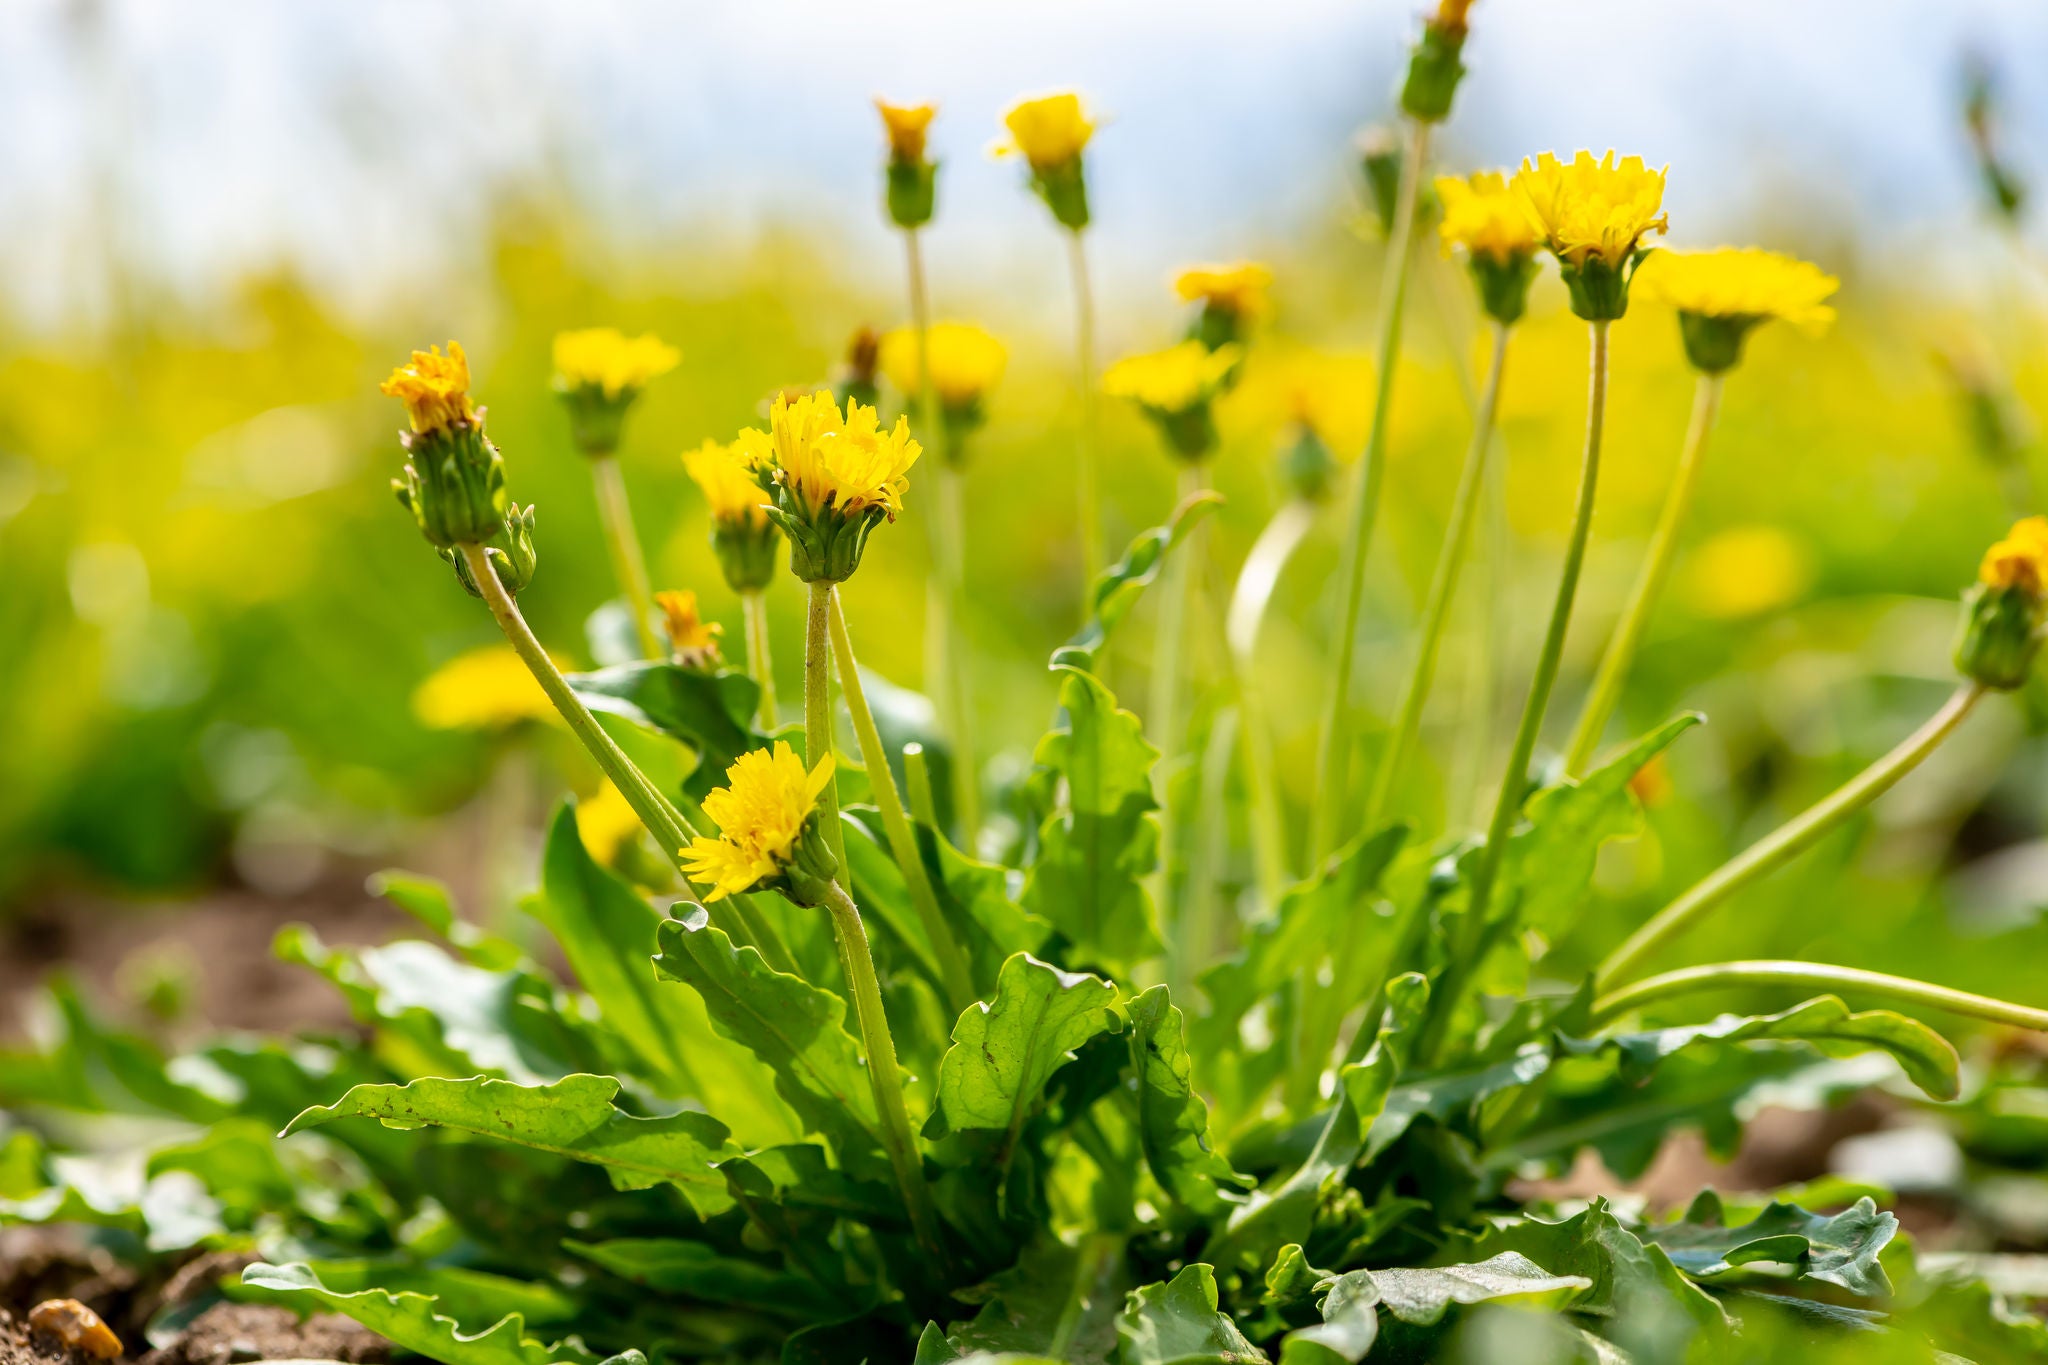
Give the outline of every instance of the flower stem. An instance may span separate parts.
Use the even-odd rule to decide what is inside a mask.
[[[882,1129],[882,1137],[917,1240],[929,1254],[944,1259],[945,1248],[906,1105],[895,1047],[883,1006],[879,984],[859,909],[837,880],[829,888],[826,907],[832,917],[840,957],[851,992]]]
[[[1846,990],[1961,1016],[2048,1032],[2048,1011],[1920,981],[1855,968],[1781,960],[1752,960],[1706,964],[1654,976],[1600,997],[1593,1007],[1592,1022],[1597,1024],[1658,1000],[1702,990],[1759,985],[1788,985],[1804,990]]]
[[[1189,532],[1186,546],[1167,562],[1155,643],[1148,715],[1153,725],[1151,740],[1161,751],[1162,763],[1170,762],[1180,751],[1180,729],[1181,670],[1197,570],[1207,522],[1200,522]],[[1202,463],[1184,463],[1179,474],[1179,506],[1206,489],[1206,471]]]
[[[1437,563],[1429,587],[1421,624],[1421,637],[1413,669],[1403,691],[1390,741],[1380,763],[1366,808],[1363,828],[1370,831],[1378,826],[1403,765],[1416,740],[1433,681],[1440,643],[1470,544],[1472,527],[1483,489],[1507,351],[1510,328],[1495,323],[1491,362]]]
[[[1722,387],[1722,375],[1703,373],[1698,377],[1692,414],[1673,483],[1652,536],[1646,560],[1598,668],[1596,676],[1566,752],[1565,771],[1570,777],[1581,774],[1594,754],[1621,693],[1643,633],[1671,569],[1678,536],[1696,487],[1700,458],[1717,415]]]
[[[1096,446],[1096,374],[1094,305],[1083,232],[1075,228],[1068,236],[1068,252],[1075,311],[1076,349],[1080,383],[1080,420],[1077,439],[1077,479],[1080,535],[1082,540],[1082,611],[1084,619],[1092,608],[1091,592],[1102,567],[1102,521]]]
[[[973,853],[981,825],[979,766],[973,732],[965,640],[963,475],[956,467],[942,465],[937,482],[938,511],[933,520],[934,539],[938,549],[937,610],[930,615],[940,628],[936,638],[937,675],[943,692],[948,734],[952,747],[951,770],[955,821],[961,837],[960,846]]]
[[[834,750],[833,719],[830,704],[830,683],[832,667],[831,622],[833,611],[833,584],[822,579],[806,582],[807,596],[806,639],[804,662],[804,695],[805,763],[813,767]],[[827,779],[819,795],[818,807],[829,845],[842,875],[849,876],[835,775]]]
[[[1297,497],[1284,504],[1269,521],[1247,554],[1234,586],[1226,620],[1226,638],[1240,686],[1241,733],[1249,794],[1249,819],[1261,897],[1268,908],[1275,906],[1292,875],[1285,819],[1273,760],[1271,730],[1253,680],[1258,642],[1264,618],[1282,573],[1314,524],[1318,507],[1312,502]]]
[[[899,795],[884,747],[865,695],[841,604],[835,591],[831,597],[831,634],[843,692],[867,769],[868,779],[891,849],[938,962],[954,1012],[964,1010],[978,999],[967,957],[939,904],[913,830]]]
[[[1441,981],[1431,997],[1429,1017],[1417,1052],[1422,1064],[1431,1061],[1490,940],[1488,917],[1491,899],[1526,792],[1529,768],[1560,665],[1589,536],[1598,481],[1606,402],[1609,322],[1590,323],[1589,392],[1585,449],[1572,522],[1556,595],[1533,677],[1468,894],[1468,902]]]
[[[660,659],[665,656],[652,627],[652,595],[645,561],[632,517],[621,471],[615,454],[607,452],[590,457],[597,502],[614,571],[631,610],[643,658]]]
[[[1740,853],[1674,900],[1601,962],[1594,977],[1597,988],[1610,989],[1658,947],[1681,932],[1727,898],[1810,847],[1842,821],[1883,794],[1917,766],[1953,732],[1986,692],[1982,684],[1971,682],[1960,685],[1933,716],[1904,741],[1826,797]]]
[[[1320,864],[1340,842],[1350,740],[1348,711],[1364,592],[1365,572],[1383,479],[1393,381],[1399,357],[1401,330],[1409,272],[1407,268],[1421,178],[1428,149],[1429,124],[1411,120],[1383,271],[1374,409],[1343,552],[1341,575],[1343,590],[1338,651],[1323,718],[1316,772],[1316,792],[1311,864]]]
[[[744,623],[747,670],[760,688],[758,713],[760,726],[764,733],[772,734],[778,722],[778,710],[770,646],[769,626],[763,590],[756,589],[741,592]]]

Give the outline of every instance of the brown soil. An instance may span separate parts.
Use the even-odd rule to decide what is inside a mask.
[[[391,1344],[345,1316],[331,1313],[314,1314],[302,1321],[289,1309],[271,1305],[219,1303],[198,1316],[170,1347],[145,1353],[138,1365],[218,1365],[261,1360],[311,1360],[374,1363],[378,1365],[390,1358]]]

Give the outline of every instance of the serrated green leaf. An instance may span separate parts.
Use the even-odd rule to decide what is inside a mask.
[[[322,1260],[303,1263],[325,1289],[342,1295],[374,1290],[422,1295],[434,1299],[440,1312],[460,1322],[496,1321],[515,1313],[532,1326],[565,1322],[577,1315],[578,1303],[552,1284],[449,1265],[427,1265],[379,1259]],[[233,1294],[238,1301],[269,1301],[293,1306],[297,1290],[282,1291],[245,1284]]]
[[[665,1238],[631,1238],[592,1243],[566,1239],[562,1244],[566,1250],[630,1282],[662,1293],[679,1294],[714,1304],[737,1305],[803,1323],[846,1315],[849,1305],[836,1302],[813,1281],[763,1263],[726,1255],[702,1242]]]
[[[1558,1308],[1592,1286],[1592,1280],[1580,1275],[1553,1275],[1517,1252],[1508,1251],[1477,1263],[1425,1269],[1388,1269],[1371,1272],[1383,1307],[1393,1316],[1411,1325],[1426,1326],[1439,1322],[1452,1305],[1470,1305],[1485,1302],[1510,1302],[1529,1307]]]
[[[1150,773],[1159,753],[1145,738],[1138,717],[1117,707],[1115,697],[1093,674],[1065,668],[1060,697],[1066,724],[1042,737],[1035,758],[1044,774],[1059,779],[1065,799],[1040,825],[1038,855],[1028,869],[1023,906],[1057,928],[1073,945],[1069,958],[1119,973],[1161,950],[1150,896],[1143,883],[1158,868],[1160,837]]]
[[[920,1340],[918,1360],[1046,1358],[1078,1365],[1104,1365],[1118,1347],[1116,1320],[1131,1286],[1129,1268],[1119,1237],[1105,1235],[1086,1239],[1078,1249],[1048,1236],[1027,1245],[1014,1265],[971,1293],[983,1306],[973,1319],[954,1323],[929,1343]]]
[[[45,1150],[43,1142],[35,1132],[27,1129],[18,1129],[7,1134],[4,1142],[0,1142],[0,1200],[18,1200],[45,1189],[49,1183],[45,1167]]]
[[[727,1038],[747,1048],[776,1075],[776,1091],[811,1130],[827,1138],[844,1167],[886,1171],[872,1087],[858,1046],[845,1027],[845,1001],[798,978],[770,970],[752,947],[736,948],[698,907],[687,918],[666,920],[659,926],[655,967],[662,976],[691,986],[702,999],[713,1026]]]
[[[728,669],[713,673],[664,662],[640,661],[567,676],[570,686],[591,710],[615,714],[678,739],[696,751],[700,760],[687,785],[699,798],[739,756],[759,744],[749,721],[758,709],[759,686],[742,672]]]
[[[1892,1055],[1915,1084],[1936,1100],[1954,1099],[1960,1089],[1959,1060],[1953,1046],[1940,1034],[1918,1021],[1888,1010],[1853,1012],[1836,996],[1816,997],[1779,1013],[1765,1016],[1722,1015],[1707,1023],[1612,1035],[1590,1040],[1559,1039],[1559,1045],[1573,1056],[1608,1051],[1620,1059],[1625,1080],[1639,1081],[1665,1059],[1697,1043],[1772,1040],[1808,1042],[1826,1054],[1838,1056],[1875,1049]]]
[[[1218,1311],[1219,1300],[1213,1267],[1202,1262],[1186,1265],[1171,1281],[1148,1285],[1133,1292],[1117,1325],[1122,1365],[1237,1365],[1268,1360],[1265,1354],[1245,1338],[1231,1317]]]
[[[259,1263],[244,1270],[244,1284],[318,1303],[350,1317],[401,1347],[447,1365],[597,1365],[598,1357],[573,1340],[547,1345],[526,1336],[524,1320],[516,1313],[506,1315],[484,1331],[468,1334],[454,1318],[435,1311],[439,1302],[429,1295],[409,1292],[392,1293],[376,1288],[344,1293],[326,1286],[306,1263],[272,1265]],[[623,1357],[634,1365],[646,1365],[636,1350]]]
[[[541,890],[524,904],[557,941],[577,978],[596,1000],[608,1025],[620,1035],[667,1095],[691,1094],[717,1113],[745,1147],[792,1141],[801,1134],[793,1114],[774,1097],[771,1073],[750,1053],[715,1033],[696,992],[675,990],[658,979],[652,960],[663,916],[622,881],[593,861],[579,836],[574,805],[564,805],[551,824],[543,857]]]
[[[519,965],[524,955],[516,943],[471,924],[458,915],[448,885],[436,879],[396,869],[387,869],[372,875],[366,882],[365,891],[392,903],[460,950],[468,961],[492,971],[509,970]]]
[[[1360,1160],[1370,1162],[1407,1132],[1417,1118],[1428,1116],[1446,1124],[1460,1119],[1488,1099],[1507,1090],[1528,1084],[1548,1070],[1552,1059],[1542,1047],[1530,1044],[1509,1059],[1480,1069],[1404,1079],[1392,1087],[1368,1133]]]
[[[1763,1262],[1793,1265],[1803,1275],[1866,1296],[1889,1296],[1892,1287],[1877,1257],[1898,1230],[1898,1219],[1866,1197],[1840,1213],[1825,1217],[1776,1200],[1751,1221],[1731,1227],[1725,1225],[1719,1200],[1709,1191],[1697,1198],[1680,1222],[1646,1229],[1642,1238],[1663,1248],[1684,1272],[1707,1280],[1727,1275],[1743,1266]]]
[[[962,1012],[952,1032],[952,1045],[941,1060],[937,1085],[938,1111],[951,1131],[994,1130],[1003,1132],[1002,1149],[1007,1154],[1052,1073],[1074,1057],[1075,1049],[1117,1026],[1110,1010],[1119,995],[1115,985],[1089,974],[1065,972],[1020,952],[1003,965],[993,1001],[975,1003]]]
[[[1379,1289],[1371,1274],[1361,1269],[1335,1278],[1329,1285],[1321,1307],[1324,1322],[1288,1333],[1282,1344],[1280,1360],[1282,1365],[1352,1365],[1368,1354],[1378,1334]]]
[[[1209,1146],[1208,1108],[1194,1088],[1181,1011],[1170,1003],[1168,988],[1162,985],[1147,989],[1126,1007],[1131,1024],[1130,1042],[1140,1143],[1153,1176],[1174,1200],[1204,1219],[1225,1216],[1252,1182],[1236,1173],[1225,1159]]]
[[[307,1109],[284,1131],[288,1134],[344,1118],[369,1116],[396,1128],[441,1127],[544,1151],[604,1167],[618,1189],[643,1189],[664,1182],[674,1185],[701,1216],[709,1216],[732,1206],[725,1179],[712,1164],[737,1153],[724,1126],[707,1115],[690,1111],[659,1118],[641,1118],[619,1111],[613,1104],[620,1082],[609,1076],[573,1075],[551,1085],[527,1086],[480,1076],[461,1080],[422,1078],[405,1085],[356,1086],[334,1104]]]
[[[1207,492],[1181,502],[1166,525],[1150,528],[1134,538],[1120,560],[1103,571],[1089,589],[1090,615],[1076,634],[1052,654],[1051,668],[1071,668],[1092,672],[1096,656],[1109,636],[1159,574],[1169,553],[1183,542],[1194,527],[1223,504],[1222,496]]]

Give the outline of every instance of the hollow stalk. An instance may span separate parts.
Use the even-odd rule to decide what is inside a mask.
[[[830,707],[830,684],[832,669],[831,619],[833,612],[833,584],[823,580],[808,581],[803,706],[805,734],[805,762],[813,767],[834,749],[833,719]],[[820,793],[818,807],[831,850],[841,870],[847,866],[835,775],[828,777]]]
[[[760,688],[758,711],[759,724],[764,733],[772,734],[778,722],[778,710],[770,645],[769,626],[764,592],[757,588],[740,593],[743,612],[747,669]]]
[[[1075,311],[1076,349],[1080,383],[1080,420],[1077,437],[1077,480],[1080,534],[1082,541],[1082,612],[1084,620],[1092,608],[1092,589],[1102,569],[1102,522],[1096,448],[1096,378],[1094,305],[1083,231],[1074,228],[1068,236],[1068,256]]]
[[[632,517],[623,477],[615,453],[605,452],[589,457],[602,525],[614,572],[630,608],[643,658],[656,659],[665,656],[652,626],[652,596],[647,567]]]
[[[1293,498],[1278,509],[1256,539],[1238,574],[1227,613],[1225,633],[1240,688],[1241,736],[1250,798],[1249,820],[1261,896],[1267,907],[1274,907],[1292,875],[1287,834],[1272,751],[1271,729],[1253,679],[1259,638],[1267,610],[1283,572],[1315,523],[1317,504],[1303,498]]]

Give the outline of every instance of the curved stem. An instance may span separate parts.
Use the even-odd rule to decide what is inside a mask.
[[[1441,639],[1469,547],[1474,519],[1483,486],[1507,351],[1509,328],[1495,323],[1491,363],[1475,416],[1474,428],[1456,490],[1443,543],[1426,598],[1418,650],[1413,670],[1404,688],[1390,741],[1380,763],[1366,808],[1363,829],[1376,829],[1403,765],[1419,733],[1421,718],[1432,686]]]
[[[944,625],[939,644],[938,675],[945,699],[948,733],[953,749],[951,770],[955,821],[961,835],[960,846],[973,854],[981,827],[980,770],[973,732],[965,638],[964,553],[965,520],[962,472],[948,464],[940,469],[937,485],[939,508],[933,527],[939,549],[939,577],[940,609],[935,618]]]
[[[1083,233],[1077,229],[1068,234],[1068,255],[1075,309],[1077,362],[1079,370],[1081,407],[1077,443],[1077,478],[1080,534],[1082,541],[1082,611],[1084,619],[1092,609],[1091,593],[1102,568],[1102,523],[1096,450],[1096,375],[1094,306]]]
[[[1703,373],[1698,377],[1692,414],[1673,483],[1652,536],[1645,562],[1603,657],[1566,753],[1565,772],[1569,777],[1581,774],[1596,750],[1621,693],[1647,623],[1669,575],[1680,530],[1696,487],[1701,454],[1714,424],[1722,389],[1722,375]]]
[[[1597,988],[1610,989],[1659,946],[1680,933],[1734,893],[1795,857],[1856,811],[1869,804],[1915,768],[1954,731],[1986,692],[1982,684],[1971,682],[1960,685],[1932,717],[1896,747],[1830,794],[1727,862],[1675,899],[1602,961],[1594,976]]]
[[[918,1242],[932,1255],[944,1258],[945,1248],[904,1097],[899,1065],[860,911],[837,880],[830,885],[825,909],[831,914],[840,955],[851,993],[882,1129],[882,1138]]]
[[[940,907],[915,836],[902,804],[882,741],[867,701],[837,592],[831,594],[830,630],[844,695],[867,770],[869,785],[882,819],[884,831],[940,967],[953,1011],[962,1011],[978,999],[966,955]]]
[[[1590,323],[1589,392],[1585,449],[1571,528],[1554,603],[1528,694],[1468,895],[1468,902],[1439,989],[1431,997],[1429,1018],[1417,1054],[1424,1065],[1434,1058],[1462,995],[1490,941],[1488,917],[1491,898],[1526,791],[1528,773],[1561,660],[1589,536],[1597,488],[1607,390],[1608,322]]]
[[[1381,292],[1375,400],[1367,444],[1361,462],[1357,493],[1344,545],[1341,574],[1343,589],[1338,651],[1323,718],[1316,774],[1312,863],[1320,864],[1339,842],[1350,737],[1348,723],[1349,701],[1363,601],[1366,564],[1384,476],[1386,439],[1409,272],[1407,268],[1420,183],[1428,150],[1429,124],[1412,120],[1389,237]]]
[[[770,647],[769,626],[763,590],[756,589],[741,592],[743,610],[746,654],[748,672],[761,688],[758,711],[759,723],[764,733],[772,734],[778,722],[778,709]]]
[[[631,514],[625,485],[616,456],[608,452],[590,457],[597,502],[614,571],[632,613],[643,657],[658,660],[666,656],[652,628],[652,596],[646,564]]]
[[[1849,991],[1962,1016],[2048,1032],[2048,1011],[1916,980],[1848,967],[1779,960],[1748,960],[1701,965],[1654,976],[1601,997],[1593,1007],[1592,1022],[1598,1024],[1652,1002],[1697,991],[1753,985],[1787,985],[1804,990]]]
[[[812,766],[834,750],[833,723],[829,697],[832,666],[831,629],[833,585],[825,580],[806,582],[807,602],[804,690],[805,763]],[[836,776],[828,778],[820,794],[818,806],[829,844],[843,876],[848,876]]]
[[[1250,827],[1261,897],[1268,908],[1275,906],[1292,876],[1285,820],[1273,758],[1271,732],[1254,679],[1258,641],[1266,611],[1282,574],[1315,522],[1317,505],[1298,497],[1280,507],[1262,530],[1243,563],[1234,586],[1226,620],[1225,634],[1239,684],[1240,734],[1247,777]]]

